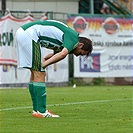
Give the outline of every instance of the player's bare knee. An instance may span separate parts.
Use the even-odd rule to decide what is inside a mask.
[[[45,82],[45,78],[46,74],[47,73],[43,72],[34,71],[34,82]]]

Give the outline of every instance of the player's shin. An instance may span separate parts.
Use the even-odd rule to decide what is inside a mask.
[[[33,82],[30,82],[29,85],[29,91],[31,96],[33,108],[34,111],[37,112],[37,101],[35,91],[33,84]]]
[[[33,83],[35,91],[37,100],[37,106],[38,110],[37,111],[41,112],[39,113],[44,113],[46,110],[46,88],[45,83],[41,82],[34,82],[34,85]]]

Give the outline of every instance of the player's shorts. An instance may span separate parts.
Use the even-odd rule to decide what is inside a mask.
[[[41,61],[42,57],[41,56],[41,49],[40,45],[35,42],[22,28],[19,28],[16,33],[17,48],[18,60],[18,68],[26,68],[31,69],[36,71],[40,71],[44,72],[45,71],[42,67],[41,65]]]

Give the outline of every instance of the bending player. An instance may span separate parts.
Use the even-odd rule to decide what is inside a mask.
[[[45,69],[46,67],[63,59],[69,54],[73,54],[77,56],[79,56],[79,55],[88,57],[91,53],[93,48],[92,46],[92,42],[90,39],[83,37],[79,37],[78,33],[63,23],[58,21],[52,20],[39,20],[37,21],[31,22],[24,25],[19,28],[16,33],[17,46],[18,54],[18,67],[21,68],[26,68],[30,70],[31,71],[31,75],[29,85],[29,90],[31,97],[33,105],[33,111],[32,115],[39,118],[50,117],[58,117],[60,116],[54,114],[50,111],[46,109],[46,94],[45,75],[46,77]],[[53,51],[53,52],[42,59],[41,51],[41,47],[43,47],[54,50]]]

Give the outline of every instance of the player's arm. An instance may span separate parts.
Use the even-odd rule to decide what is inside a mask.
[[[62,51],[53,55],[49,58],[47,60],[43,60],[42,63],[42,67],[45,68],[50,65],[59,61],[63,59],[67,56],[68,52],[69,51],[65,48],[63,48]]]
[[[43,58],[44,61],[49,59],[50,58],[55,54],[53,53],[51,53],[49,54]]]

